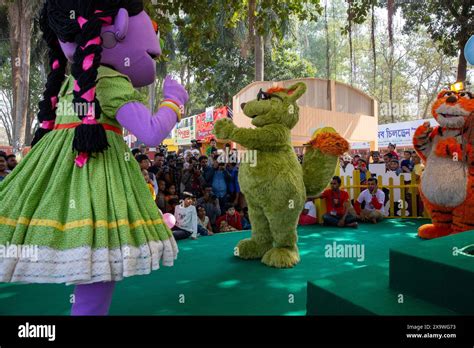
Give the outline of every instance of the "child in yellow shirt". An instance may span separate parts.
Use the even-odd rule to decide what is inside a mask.
[[[142,173],[145,180],[149,189],[152,195],[154,201],[156,199],[156,195],[155,191],[154,186],[151,180],[147,170],[146,169],[142,169]]]

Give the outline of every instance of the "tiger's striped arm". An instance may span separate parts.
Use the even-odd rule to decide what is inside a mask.
[[[450,137],[439,141],[436,146],[435,151],[436,155],[440,157],[448,158],[452,158],[456,161],[463,161],[463,150],[462,146],[454,137]]]
[[[423,161],[426,161],[431,149],[433,137],[437,134],[437,129],[433,130],[429,122],[425,122],[425,123],[417,128],[414,134],[413,140],[414,148],[417,153]]]

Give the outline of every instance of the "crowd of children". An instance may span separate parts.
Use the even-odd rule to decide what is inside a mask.
[[[424,166],[421,161],[421,159],[414,150],[405,150],[402,155],[396,152],[396,144],[389,144],[387,152],[381,157],[380,151],[371,151],[366,158],[362,158],[362,156],[358,154],[351,156],[347,154],[341,157],[341,167],[344,171],[349,164],[353,165],[354,169],[360,171],[360,181],[363,185],[367,184],[367,171],[370,171],[370,164],[385,164],[385,172],[393,172],[397,175],[404,174],[408,176],[412,171],[415,175],[416,181],[419,182]]]
[[[251,228],[244,196],[241,194],[238,182],[239,163],[225,163],[219,160],[220,153],[217,149],[215,140],[211,140],[210,144],[205,152],[201,152],[197,143],[193,142],[193,147],[179,154],[169,153],[163,148],[154,154],[152,162],[145,148],[137,148],[132,151],[142,170],[143,176],[158,207],[164,213],[173,214],[176,220],[176,224],[173,230],[176,240],[201,236],[210,236],[216,233],[246,230]],[[225,151],[232,153],[236,149],[231,149],[227,143]]]

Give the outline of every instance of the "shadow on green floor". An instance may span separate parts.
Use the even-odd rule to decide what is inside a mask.
[[[305,315],[307,281],[316,279],[372,264],[388,267],[389,248],[410,243],[423,243],[416,236],[417,227],[427,220],[386,220],[378,225],[362,225],[357,229],[343,229],[318,226],[305,226],[299,228],[299,246],[302,260],[294,269],[277,269],[266,267],[258,261],[244,261],[233,256],[233,249],[239,240],[250,236],[250,232],[246,231],[205,237],[195,240],[185,240],[179,242],[180,253],[174,267],[164,267],[150,275],[130,277],[117,284],[110,315]],[[32,284],[0,284],[0,315],[69,315],[70,307],[70,295],[73,291],[73,286]],[[364,260],[359,262],[356,258],[325,257],[325,251],[334,244],[357,244],[364,247]]]

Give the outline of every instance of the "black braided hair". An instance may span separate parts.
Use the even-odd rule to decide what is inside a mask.
[[[46,43],[48,47],[49,65],[51,69],[48,75],[43,98],[39,103],[38,122],[39,120],[40,125],[36,131],[31,145],[33,146],[46,134],[52,130],[50,126],[41,127],[42,122],[49,121],[50,125],[56,120],[56,105],[59,92],[64,79],[67,66],[67,59],[63,53],[56,35],[49,25],[48,18],[47,4],[45,3],[40,13],[39,21],[40,23],[40,27],[43,33],[43,39]]]
[[[42,31],[52,33],[63,42],[73,42],[77,44],[77,48],[74,54],[71,72],[76,81],[74,91],[73,107],[79,118],[84,121],[85,117],[92,115],[97,121],[100,117],[101,111],[100,104],[96,97],[95,92],[96,81],[100,64],[102,51],[101,28],[104,23],[111,23],[117,14],[120,8],[126,8],[130,16],[138,14],[143,10],[143,0],[47,0],[42,12],[48,23]],[[100,153],[106,150],[109,146],[103,124],[92,122],[83,123],[75,128],[75,134],[72,146],[74,151],[87,154]],[[48,82],[51,86],[52,93],[56,91],[56,97],[59,92],[60,86],[64,77],[65,70],[61,72],[62,76],[61,80],[56,76],[57,70],[53,76],[48,75]],[[51,53],[54,49],[50,49],[50,55],[59,53]],[[62,59],[66,58],[61,50]],[[50,99],[45,96],[45,103]]]

